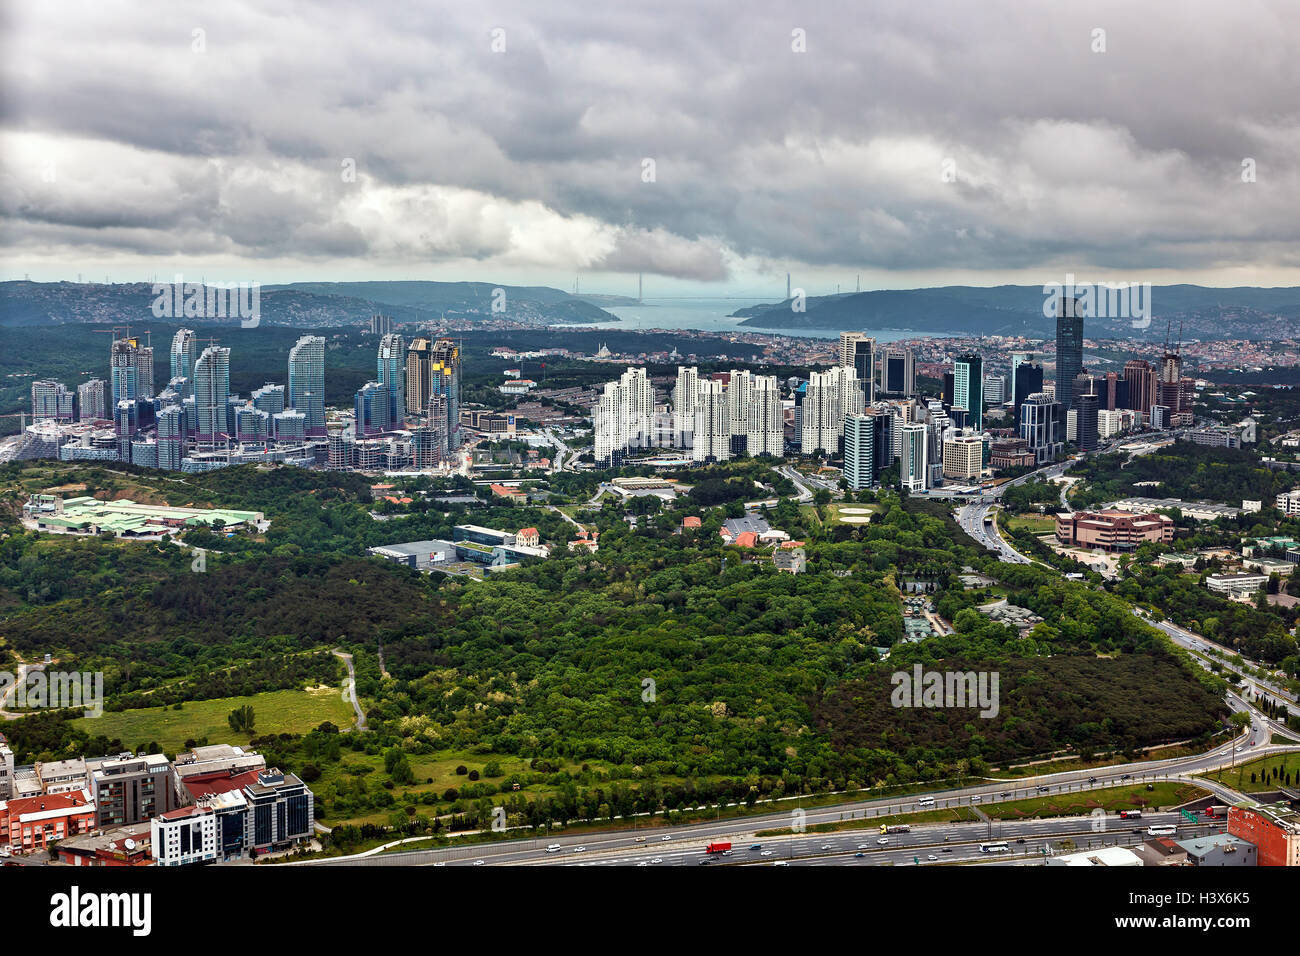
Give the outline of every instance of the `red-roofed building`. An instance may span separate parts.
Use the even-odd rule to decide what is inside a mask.
[[[527,493],[520,488],[501,485],[496,483],[491,483],[490,488],[494,495],[511,498],[517,500],[527,500]]]
[[[540,536],[537,528],[530,527],[519,530],[516,535],[516,545],[527,547],[538,547],[540,543]]]
[[[683,529],[691,529],[700,528],[702,524],[701,518],[697,516],[689,516],[683,519],[682,526]]]
[[[730,542],[731,545],[742,548],[755,548],[758,544],[758,534],[749,530],[736,535]]]
[[[89,832],[96,827],[95,806],[90,791],[85,789],[64,793],[39,795],[0,802],[0,845],[8,844],[14,853],[32,853],[43,849],[49,844],[67,837]]]
[[[259,770],[254,769],[238,773],[223,771],[186,777],[182,779],[182,783],[192,800],[196,802],[202,797],[242,790],[245,786],[257,783]]]

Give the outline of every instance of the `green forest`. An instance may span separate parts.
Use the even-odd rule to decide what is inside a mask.
[[[734,481],[787,493],[792,487],[757,461],[685,475],[713,493],[644,510],[635,530],[613,496],[574,511],[601,542],[596,552],[566,550],[574,529],[557,510],[485,500],[471,510],[440,504],[417,491],[411,507],[377,522],[368,481],[357,475],[245,466],[171,480],[137,469],[40,462],[0,468],[5,537],[0,546],[0,655],[54,653],[69,667],[104,670],[109,710],[334,683],[342,678],[332,647],[352,651],[369,734],[341,734],[332,725],[304,736],[286,735],[258,720],[253,742],[281,767],[314,778],[323,817],[375,825],[390,810],[475,825],[497,799],[524,821],[575,819],[620,805],[658,812],[713,795],[744,801],[775,793],[811,793],[961,776],[1054,752],[1108,753],[1186,740],[1206,741],[1225,725],[1222,685],[1134,615],[1120,598],[1039,567],[1000,564],[969,542],[940,503],[881,492],[870,525],[834,523],[830,507],[785,499],[765,512],[770,523],[805,543],[809,574],[775,571],[769,550],[726,547],[717,528],[740,504],[726,489]],[[203,574],[176,545],[59,538],[24,531],[14,511],[31,491],[73,482],[102,493],[263,510],[272,521],[265,535],[187,532],[187,542],[210,549]],[[535,525],[554,555],[483,580],[419,573],[365,556],[375,544],[449,536],[452,525],[469,521],[506,530]],[[899,712],[890,706],[888,675],[918,663],[932,670],[996,670],[1003,677],[1001,711],[990,721],[967,709]],[[22,761],[146,744],[103,739],[58,713],[12,722],[11,744]],[[954,634],[912,642],[905,638],[900,580],[921,581]],[[969,568],[991,576],[1008,599],[1043,618],[1024,634],[978,612],[988,591],[964,587],[959,576]],[[479,778],[448,788],[409,768],[448,759],[465,762]],[[567,476],[554,484],[560,494],[586,491]],[[452,490],[455,482],[426,482],[425,491]],[[701,516],[701,528],[682,530],[686,515]]]

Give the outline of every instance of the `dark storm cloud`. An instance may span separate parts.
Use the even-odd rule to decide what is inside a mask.
[[[904,271],[954,269],[998,273],[1064,262],[1119,269],[1294,268],[1300,206],[1298,80],[1287,6],[1280,2],[1071,4],[941,2],[729,5],[667,2],[618,8],[576,3],[423,6],[298,3],[270,10],[251,3],[150,5],[91,2],[9,8],[4,42],[0,213],[8,255],[78,256],[90,249],[148,255],[198,249],[257,259],[417,262],[458,261],[651,273],[709,282],[774,264]],[[1257,165],[1258,182],[1241,182],[1246,158]],[[791,50],[794,30],[805,31],[806,53]],[[1105,53],[1093,52],[1097,28],[1105,30]]]

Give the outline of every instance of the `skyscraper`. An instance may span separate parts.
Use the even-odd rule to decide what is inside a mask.
[[[181,328],[174,334],[170,349],[170,380],[182,378],[187,381],[182,393],[182,397],[193,394],[192,378],[197,354],[197,336],[193,330]]]
[[[406,416],[406,386],[405,381],[406,357],[405,342],[400,334],[389,333],[382,336],[378,352],[377,362],[378,370],[377,381],[387,387],[389,399],[388,417],[391,428],[397,429],[403,426]]]
[[[1041,364],[1029,362],[1023,362],[1017,366],[1015,373],[1015,383],[1013,397],[1013,411],[1014,425],[1018,432],[1020,420],[1020,408],[1029,395],[1043,391],[1044,382],[1044,370]]]
[[[460,410],[461,357],[459,346],[450,339],[439,339],[434,344],[430,354],[429,377],[430,398],[440,395],[445,401],[445,416],[449,450],[455,451],[461,445]],[[651,413],[653,413],[653,389],[651,389]]]
[[[432,350],[432,344],[428,338],[418,337],[411,341],[407,348],[405,377],[406,385],[406,396],[405,405],[408,413],[423,416],[428,414],[428,406],[430,394],[430,361]]]
[[[1057,301],[1056,336],[1056,366],[1057,398],[1063,413],[1070,408],[1072,399],[1071,384],[1082,369],[1082,350],[1084,319],[1083,310],[1077,298],[1061,296]]]
[[[201,353],[194,366],[195,432],[196,441],[201,444],[213,444],[224,441],[233,431],[228,420],[229,408],[229,364],[230,348],[209,346]]]
[[[844,454],[843,475],[850,489],[856,491],[870,488],[874,482],[876,471],[874,458],[876,446],[875,430],[878,423],[877,416],[863,414],[848,416],[844,422]]]
[[[954,382],[952,407],[966,409],[968,426],[976,431],[983,431],[983,375],[982,358],[972,353],[957,356],[954,363],[953,374]]]
[[[900,487],[911,493],[923,491],[928,487],[928,439],[926,423],[914,422],[902,425],[902,432],[900,462]]]
[[[288,388],[289,406],[306,416],[306,433],[308,438],[326,438],[327,434],[324,406],[324,362],[325,338],[318,336],[307,335],[300,337],[289,353],[288,366]]]
[[[1059,403],[1045,393],[1039,392],[1028,395],[1020,409],[1019,436],[1027,442],[1029,449],[1035,452],[1036,461],[1040,464],[1052,461],[1059,455],[1062,446],[1060,437],[1062,422]]]
[[[1157,404],[1156,375],[1150,363],[1143,360],[1131,360],[1125,363],[1124,378],[1128,385],[1128,402],[1127,407],[1140,412],[1149,421],[1152,405]]]
[[[916,393],[915,364],[914,352],[909,348],[886,348],[882,356],[881,389],[884,395],[910,397]]]
[[[872,404],[875,400],[875,340],[860,332],[842,332],[840,336],[840,346],[839,365],[854,369],[858,381],[864,397],[864,406]]]
[[[140,350],[137,339],[117,339],[112,343],[110,361],[110,381],[111,385],[110,404],[115,405],[123,401],[133,401],[141,395],[146,394],[140,390]]]

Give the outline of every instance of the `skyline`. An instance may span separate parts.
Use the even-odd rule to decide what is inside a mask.
[[[416,278],[534,283],[630,295],[644,272],[649,295],[770,295],[792,271],[810,292],[862,282],[862,289],[1045,283],[1069,271],[1096,281],[1190,282],[1205,285],[1300,285],[1296,107],[1286,95],[1300,77],[1288,51],[1280,3],[1258,2],[1231,10],[1158,3],[1165,16],[1104,2],[1079,13],[1023,4],[917,11],[895,3],[878,4],[869,23],[849,7],[803,12],[763,3],[734,22],[684,4],[578,24],[577,9],[506,4],[493,13],[404,11],[402,21],[329,3],[271,18],[234,3],[217,15],[185,2],[145,16],[122,4],[82,4],[79,15],[26,8],[9,11],[0,124],[2,278],[71,279],[77,274],[137,281],[178,271],[232,281]],[[363,49],[347,39],[362,32],[373,38]]]

